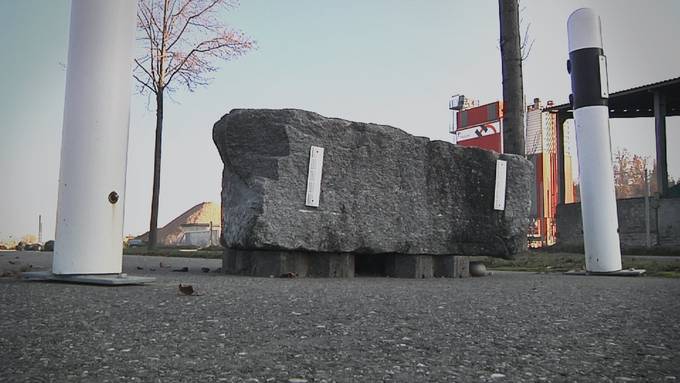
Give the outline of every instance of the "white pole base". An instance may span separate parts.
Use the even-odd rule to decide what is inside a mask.
[[[154,282],[156,278],[151,277],[131,276],[124,273],[116,274],[102,274],[96,275],[92,274],[72,275],[60,275],[49,272],[25,272],[21,274],[23,279],[34,281],[62,282],[71,283],[114,286],[123,285],[136,285]]]
[[[628,269],[610,272],[591,272],[583,270],[571,270],[564,273],[564,275],[590,276],[641,276],[646,273],[646,269],[636,269],[630,268],[632,269]]]

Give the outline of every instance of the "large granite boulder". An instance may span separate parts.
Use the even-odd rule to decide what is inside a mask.
[[[312,252],[371,254],[383,253],[449,255],[487,255],[507,258],[525,249],[530,205],[529,197],[533,171],[530,162],[519,156],[507,155],[414,136],[394,127],[329,118],[303,110],[253,110],[237,109],[224,116],[214,125],[213,138],[224,164],[222,184],[222,241],[230,249],[273,250],[288,250]],[[310,149],[311,145],[325,148],[319,208],[305,206]],[[507,160],[507,182],[505,211],[493,210],[496,159]]]

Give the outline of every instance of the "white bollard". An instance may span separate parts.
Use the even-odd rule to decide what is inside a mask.
[[[586,263],[586,271],[591,272],[614,272],[622,269],[617,214],[617,210],[612,163],[609,125],[608,92],[606,58],[603,53],[600,18],[592,9],[584,8],[574,11],[570,16],[567,23],[569,46],[569,55],[568,70],[571,76],[572,94],[572,104],[575,122],[579,168],[581,181],[580,187]]]
[[[94,1],[90,0],[72,0],[60,169],[55,243],[52,272],[57,275],[80,274],[115,274],[122,272],[122,252],[125,186],[132,78],[133,48],[136,24],[137,0]]]

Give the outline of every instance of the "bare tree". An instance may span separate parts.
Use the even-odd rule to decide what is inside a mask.
[[[133,75],[139,84],[141,92],[149,92],[155,97],[156,107],[156,122],[152,202],[148,244],[150,249],[156,246],[157,240],[157,228],[160,182],[164,94],[177,90],[177,84],[192,92],[197,86],[206,85],[211,81],[209,74],[217,70],[215,61],[232,59],[242,55],[254,47],[254,41],[239,31],[228,27],[220,18],[220,13],[236,5],[234,0],[139,0],[138,15],[138,29],[143,47],[142,55],[135,59],[135,70]]]
[[[502,66],[502,76],[504,112],[503,123],[503,148],[505,153],[525,155],[524,138],[524,109],[522,67],[522,48],[519,24],[519,6],[517,0],[499,0],[500,43]]]

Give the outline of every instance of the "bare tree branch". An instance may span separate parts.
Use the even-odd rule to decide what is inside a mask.
[[[227,32],[223,35],[209,40],[199,42],[180,62],[176,63],[174,67],[168,69],[169,73],[168,82],[183,68],[188,65],[200,71],[208,71],[205,62],[195,60],[197,55],[208,54],[214,57],[221,58],[227,60],[233,57],[238,56],[244,53],[252,47],[252,43],[248,41],[245,42],[232,32]]]
[[[140,79],[137,75],[133,74],[133,78],[139,82],[142,86],[148,88],[151,92],[156,93],[156,90],[148,84],[148,79],[146,82]]]
[[[178,33],[176,39],[169,44],[168,49],[172,49],[177,42],[180,38],[186,31],[188,27],[192,25],[191,23],[193,19],[198,19],[207,12],[214,8],[215,6],[224,1],[222,0],[212,0],[212,2],[207,5],[204,9],[198,11],[198,13],[192,15],[187,18],[184,24]]]
[[[524,17],[526,10],[526,6],[522,5],[522,1],[518,0],[519,14],[519,24],[520,28],[526,24],[526,27],[521,35],[521,39],[520,50],[521,54],[520,59],[521,61],[525,61],[529,56],[535,40],[533,37],[530,41],[530,29],[531,23],[526,21]]]
[[[146,69],[138,59],[133,60],[137,65],[137,67],[141,69],[148,77],[150,81],[150,82],[154,83],[155,79],[155,76]],[[148,81],[146,82],[139,80],[136,76],[134,77],[143,84],[148,86]],[[151,88],[151,89],[154,93],[158,90]]]
[[[531,23],[527,23],[526,27],[522,36],[522,41],[520,46],[521,54],[521,60],[524,61],[529,57],[532,48],[535,41],[533,38],[529,43],[529,39],[530,35],[529,32]]]
[[[149,248],[156,246],[160,179],[164,98],[166,94],[173,101],[171,95],[177,89],[177,85],[183,85],[192,93],[197,87],[208,85],[211,79],[208,74],[217,70],[215,62],[235,58],[254,48],[254,41],[237,31],[228,28],[221,18],[221,12],[234,4],[235,0],[139,0],[138,17],[139,40],[143,47],[135,62],[134,78],[139,84],[142,93],[148,90],[149,98],[153,92],[156,105],[156,132],[154,158],[154,172],[149,235]]]

